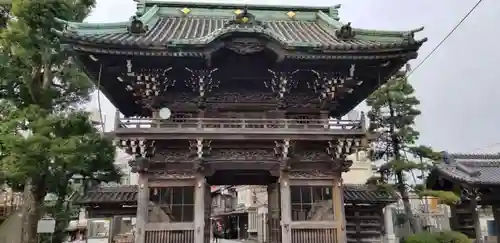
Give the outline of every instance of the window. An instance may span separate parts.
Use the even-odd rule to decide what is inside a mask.
[[[150,188],[150,200],[149,213],[148,217],[150,222],[190,222],[194,221],[194,187],[190,186],[184,187],[172,187]]]
[[[333,212],[332,191],[332,187],[322,186],[290,186],[291,194],[291,199],[292,221],[314,221],[333,220]]]
[[[91,220],[89,225],[88,232],[88,238],[101,238],[108,237],[110,232],[110,220]]]

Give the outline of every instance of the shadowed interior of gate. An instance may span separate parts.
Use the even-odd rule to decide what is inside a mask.
[[[277,183],[278,178],[271,175],[268,170],[222,170],[214,173],[213,175],[206,177],[207,183],[211,185],[268,185],[272,183]]]

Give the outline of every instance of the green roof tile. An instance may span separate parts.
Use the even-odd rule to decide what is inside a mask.
[[[418,41],[413,39],[413,34],[423,28],[407,31],[381,31],[352,28],[355,34],[353,38],[346,39],[338,38],[335,33],[344,25],[338,20],[338,10],[340,5],[329,7],[251,5],[247,7],[249,14],[261,24],[230,24],[236,15],[235,11],[244,9],[246,5],[173,2],[143,0],[138,2],[138,10],[137,19],[149,28],[144,34],[133,34],[128,31],[131,21],[105,24],[76,23],[58,20],[66,25],[65,30],[55,32],[69,40],[74,40],[97,44],[151,47],[156,49],[173,45],[206,45],[220,37],[234,32],[245,33],[254,33],[265,36],[278,42],[286,48],[305,47],[328,50],[366,50],[400,48],[422,44],[426,39]],[[287,14],[291,11],[295,14],[291,17]]]

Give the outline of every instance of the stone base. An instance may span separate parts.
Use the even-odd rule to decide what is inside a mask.
[[[384,243],[397,243],[397,239],[395,235],[393,234],[389,234],[391,235],[386,235],[382,238],[384,238]]]

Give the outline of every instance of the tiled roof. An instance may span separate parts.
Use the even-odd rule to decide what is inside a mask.
[[[81,204],[95,204],[106,203],[129,204],[135,204],[137,200],[137,186],[110,186],[108,187],[100,187],[97,189],[89,191],[83,195],[75,195],[71,200],[74,202]]]
[[[398,201],[396,195],[392,195],[386,192],[378,190],[378,188],[371,186],[365,185],[349,184],[344,185],[344,201],[348,203],[352,203],[356,202],[361,203],[365,202],[366,203],[375,203],[375,202],[379,203],[383,202],[384,203],[390,203]]]
[[[127,32],[115,33],[91,33],[76,35],[68,35],[69,37],[93,43],[116,44],[127,46],[139,46],[162,47],[175,43],[182,44],[207,44],[219,37],[229,32],[235,31],[242,32],[261,32],[268,35],[272,38],[284,45],[297,46],[315,46],[330,50],[367,49],[377,49],[396,48],[406,44],[401,42],[388,42],[386,43],[378,41],[354,39],[350,40],[341,40],[335,36],[334,31],[323,28],[316,22],[302,21],[265,21],[266,28],[256,28],[251,26],[223,27],[231,19],[223,18],[211,18],[193,17],[189,18],[177,17],[165,17],[159,19],[153,27],[144,35],[131,34]]]
[[[117,186],[115,187],[109,187],[101,188],[87,192],[85,195],[79,195],[72,198],[72,201],[78,204],[90,204],[113,203],[128,204],[132,205],[137,203],[137,186]],[[397,198],[384,192],[378,191],[377,188],[364,185],[355,185],[349,184],[344,186],[344,200],[348,203],[358,203],[362,202],[369,203],[388,203],[395,202]]]
[[[291,47],[310,47],[325,50],[358,50],[403,48],[408,46],[419,47],[426,39],[418,41],[413,40],[413,34],[421,29],[406,31],[378,31],[358,29],[354,29],[355,37],[346,39],[337,37],[336,32],[343,26],[334,15],[311,9],[293,13],[299,17],[287,17],[287,11],[285,6],[280,10],[266,10],[261,7],[253,9],[249,5],[248,10],[250,14],[255,14],[256,24],[234,24],[228,23],[236,18],[233,12],[239,7],[235,6],[232,10],[229,5],[222,10],[208,4],[201,6],[184,6],[191,12],[187,14],[179,14],[182,7],[176,6],[170,6],[161,7],[155,6],[150,8],[140,16],[136,18],[149,27],[143,34],[135,34],[128,31],[131,22],[103,24],[75,23],[57,19],[67,27],[63,31],[53,30],[68,40],[73,40],[95,44],[104,44],[135,47],[150,48],[157,50],[171,46],[188,45],[206,45],[218,38],[231,33],[253,33],[261,36],[265,36],[276,41],[286,48]]]
[[[500,154],[451,154],[441,163],[437,165],[435,171],[454,180],[460,181],[471,184],[482,185],[500,185]]]

